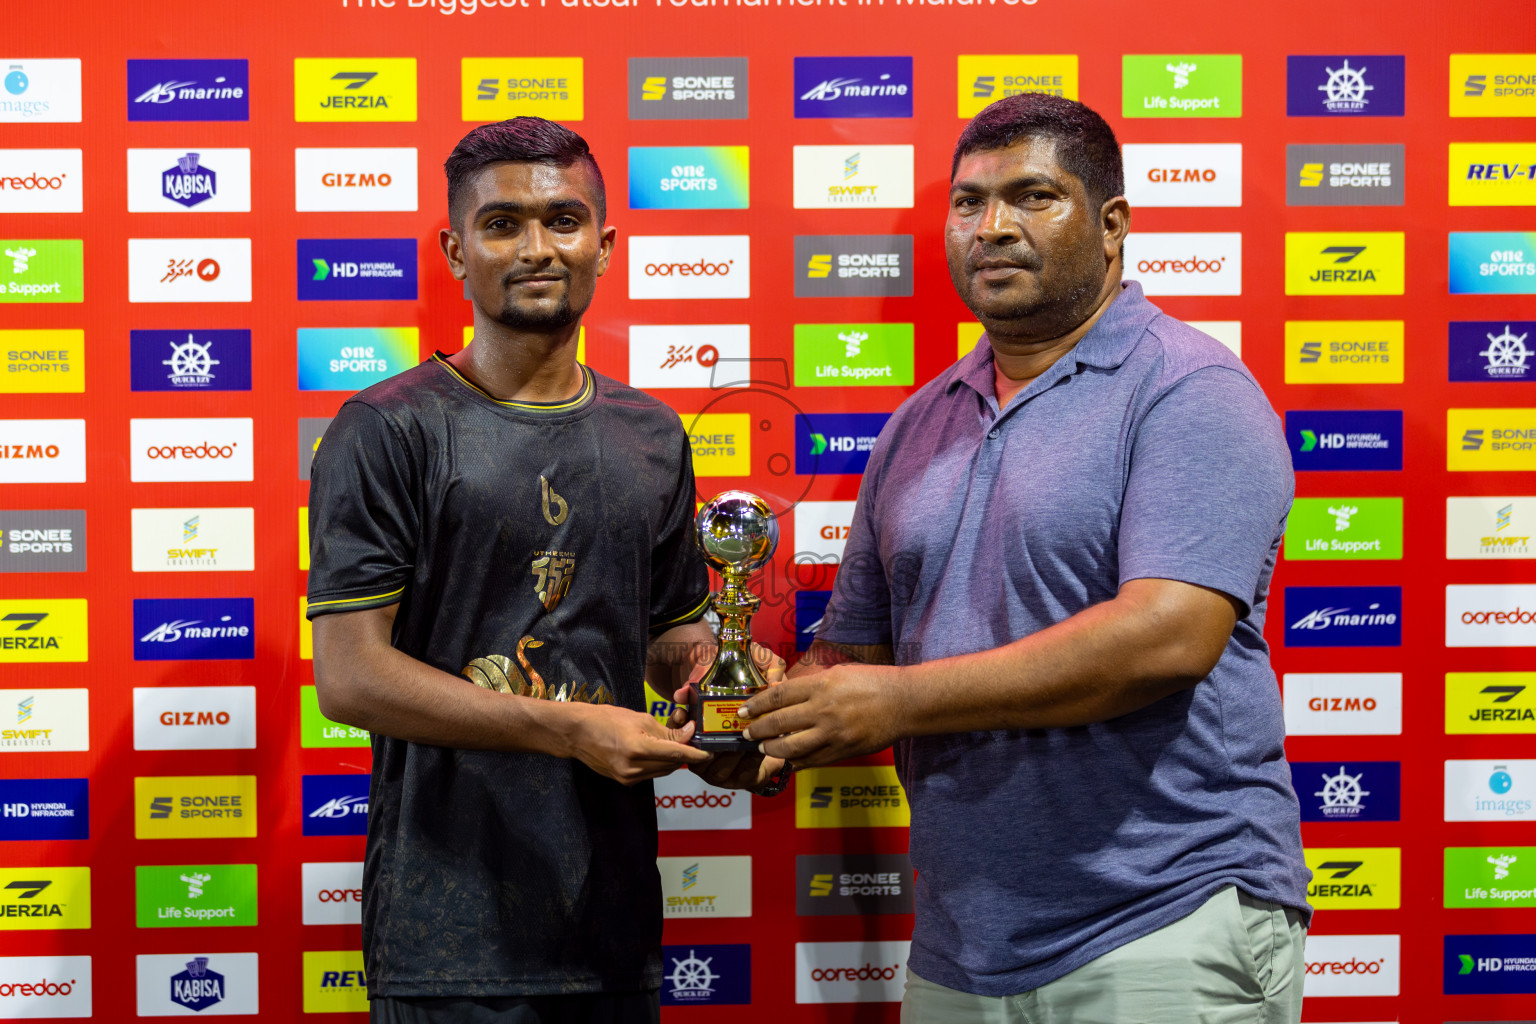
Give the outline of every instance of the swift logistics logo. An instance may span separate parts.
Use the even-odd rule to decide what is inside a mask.
[[[195,1014],[216,1015],[252,1015],[260,1013],[259,1000],[258,953],[140,954],[136,956],[137,1015],[141,1017]]]
[[[127,191],[129,212],[211,213],[224,212],[249,212],[251,207],[250,149],[131,149],[127,150]]]
[[[629,299],[714,299],[750,297],[750,235],[703,235],[699,236],[631,236],[629,240]]]
[[[1308,847],[1304,852],[1305,862],[1313,874],[1307,893],[1309,903],[1318,909],[1398,909],[1401,905],[1401,848],[1340,848]]]
[[[294,63],[294,118],[296,122],[413,122],[417,120],[417,63],[415,58],[295,58]]]
[[[1449,381],[1467,381],[1517,382],[1536,379],[1536,321],[1507,321],[1452,322],[1448,325],[1449,339]]]
[[[1285,237],[1285,295],[1404,295],[1405,235],[1401,232],[1286,232]]]
[[[0,239],[0,284],[0,303],[83,303],[83,241],[78,239]]]
[[[335,722],[325,717],[319,707],[316,686],[306,685],[300,688],[300,728],[301,748],[369,747],[371,742],[370,733],[366,730]]]
[[[243,59],[221,60],[127,60],[127,115],[129,121],[249,121],[249,81],[248,62]]]
[[[85,510],[0,510],[0,573],[85,572],[87,567],[87,543]]]
[[[1400,410],[1338,411],[1288,410],[1285,414],[1285,431],[1296,470],[1401,470],[1403,463],[1403,415]]]
[[[1282,703],[1287,733],[1297,735],[1400,735],[1402,718],[1402,675],[1398,673],[1288,673],[1283,676]]]
[[[1449,54],[1449,113],[1451,117],[1536,117],[1536,53],[1510,54],[1454,54]]]
[[[1364,586],[1345,587],[1286,587],[1284,602],[1286,623],[1285,647],[1401,647],[1402,625],[1402,587]]]
[[[89,691],[84,688],[57,688],[0,689],[0,752],[17,753],[36,751],[84,751],[89,749]]]
[[[136,926],[143,928],[233,926],[257,926],[257,866],[253,864],[203,864],[196,865],[139,866],[135,868]]]
[[[0,420],[0,483],[82,483],[86,481],[85,456],[85,420]]]
[[[302,923],[306,925],[319,924],[360,924],[362,915],[363,865],[361,861],[351,862],[308,862],[301,865],[302,905]]]
[[[295,211],[300,212],[358,211],[416,211],[418,207],[418,150],[413,147],[300,148],[295,148]]]
[[[1404,116],[1405,57],[1401,55],[1362,55],[1296,56],[1287,56],[1287,116]]]
[[[417,365],[420,361],[419,327],[379,328],[300,328],[297,333],[298,387],[300,391],[357,391]]]
[[[1446,760],[1444,768],[1444,820],[1448,822],[1467,821],[1536,821],[1536,761],[1503,759],[1499,761],[1477,760]]]
[[[85,390],[84,351],[84,331],[77,329],[20,329],[0,331],[0,394],[9,393],[55,394],[81,393]]]
[[[1446,585],[1446,647],[1536,647],[1536,584],[1499,584],[1495,585]]]
[[[910,118],[913,114],[913,59],[909,56],[852,56],[846,57],[796,56],[794,60],[794,118]]]
[[[87,929],[92,926],[90,867],[0,868],[0,930],[40,930]]]
[[[1360,321],[1285,321],[1285,382],[1291,384],[1374,383],[1402,383],[1404,379],[1404,321]]]
[[[657,865],[662,884],[664,918],[691,917],[750,917],[752,912],[751,888],[752,858],[748,856],[715,856],[711,857],[657,857]]]
[[[467,58],[461,58],[461,116],[464,121],[475,122],[497,121],[527,115],[560,121],[578,121],[584,118],[584,60],[580,57]]]
[[[254,510],[249,507],[222,508],[212,507],[177,507],[173,508],[131,508],[132,546],[132,567],[134,572],[254,571]]]
[[[849,145],[797,145],[793,147],[793,207],[797,209],[894,208],[911,209],[914,203],[914,147],[910,145]]]
[[[1536,231],[1504,231],[1500,232],[1450,232],[1448,236],[1449,284],[1451,294],[1536,294]]]
[[[251,239],[247,238],[129,238],[128,243],[129,303],[184,302],[250,302],[252,271]]]
[[[905,914],[914,912],[914,871],[906,854],[826,854],[796,856],[796,915],[805,916]]]
[[[628,115],[630,120],[676,120],[747,119],[749,112],[748,59],[695,57],[675,58],[652,58],[630,57],[628,61],[627,85]]]
[[[83,170],[82,149],[0,149],[0,213],[78,213],[83,211]]]
[[[813,415],[797,414],[795,418],[795,473],[802,475],[819,475],[860,474],[864,472],[878,436],[890,417],[888,413],[818,413]]]
[[[909,941],[868,941],[795,943],[795,998],[797,1004],[857,1003],[881,1003],[900,1002],[903,995],[906,966],[910,949]]]
[[[249,481],[253,479],[252,418],[173,418],[139,419],[130,419],[130,479],[135,482],[206,481]]]
[[[659,1001],[662,1006],[748,1005],[751,1001],[751,946],[747,944],[663,946],[662,953],[664,975]]]
[[[1122,56],[1122,117],[1132,118],[1241,117],[1243,109],[1242,55],[1190,54],[1128,55]]]
[[[302,831],[305,836],[367,835],[368,795],[369,776],[365,774],[345,774],[303,775],[301,810],[303,817]]]
[[[1449,206],[1536,206],[1536,143],[1505,142],[1491,143],[1453,143],[1449,143],[1448,180]]]
[[[134,687],[133,696],[134,750],[201,750],[256,749],[256,707],[255,688],[251,686],[194,686],[190,687]]]
[[[178,329],[174,330],[130,330],[130,385],[132,391],[251,391],[251,331],[244,329]]]
[[[913,324],[881,323],[845,323],[841,324],[796,324],[794,328],[795,386],[852,386],[911,385],[914,380],[915,329]]]
[[[1286,146],[1286,206],[1400,206],[1404,204],[1404,146],[1400,144],[1344,144],[1328,145],[1292,144]]]
[[[632,325],[629,329],[629,384],[638,388],[708,388],[745,387],[749,382],[751,351],[750,326],[746,324],[706,324],[702,325]]]
[[[1079,76],[1077,55],[984,55],[962,54],[957,57],[957,79],[958,117],[972,118],[993,101],[1014,95],[1040,93],[1074,100],[1078,98]]]
[[[80,123],[82,102],[81,63],[79,58],[46,59],[0,58],[0,68],[3,72],[3,89],[0,93],[0,123]]]
[[[1142,232],[1126,238],[1125,263],[1128,273],[1140,282],[1146,294],[1159,296],[1238,295],[1242,294],[1242,236],[1240,232]]]
[[[1396,821],[1400,819],[1401,787],[1401,763],[1396,761],[1384,762],[1294,762],[1290,763],[1293,787],[1301,802],[1301,821],[1351,822],[1358,821]]]
[[[1498,847],[1448,847],[1443,851],[1444,883],[1443,905],[1448,908],[1477,907],[1536,907],[1536,847],[1502,846]]]
[[[1528,471],[1536,469],[1536,408],[1452,408],[1447,410],[1447,469],[1451,471]]]
[[[252,598],[176,598],[172,599],[133,599],[134,661],[198,660],[249,660],[255,656],[254,602]]]
[[[806,768],[796,774],[795,808],[796,828],[895,827],[909,827],[910,810],[906,795],[892,766]]]
[[[838,235],[816,236],[796,235],[794,248],[796,297],[909,296],[913,294],[913,235]]]
[[[89,780],[80,779],[0,779],[0,841],[63,840],[87,839],[89,835]]]
[[[297,298],[302,301],[333,300],[413,300],[417,298],[417,240],[409,238],[308,239],[297,239]]]
[[[1127,144],[1122,145],[1126,196],[1133,207],[1237,207],[1242,205],[1242,144]]]
[[[1385,498],[1295,498],[1287,523],[1284,547],[1286,560],[1393,560],[1402,558],[1403,499],[1399,497]]]
[[[1536,934],[1500,934],[1496,935],[1446,935],[1444,941],[1444,992],[1449,995],[1472,994],[1536,994]]]
[[[1400,990],[1401,956],[1401,937],[1397,935],[1308,935],[1305,946],[1305,992],[1307,997],[1352,997],[1397,996]]]
[[[256,777],[252,775],[226,776],[141,776],[134,779],[135,838],[142,839],[253,837],[257,835],[257,794]]]
[[[1506,496],[1502,497],[1447,497],[1446,559],[1490,559],[1495,558],[1526,559],[1534,557],[1531,541],[1536,534],[1536,496]]]
[[[88,607],[86,599],[0,599],[0,664],[83,662],[88,660]]]
[[[676,146],[672,147],[630,147],[628,151],[629,169],[629,209],[747,209],[749,205],[749,146]]]
[[[303,951],[303,973],[304,985],[303,1008],[304,1013],[369,1012],[369,1003],[363,957],[361,951]]]
[[[1536,734],[1536,673],[1500,672],[1470,672],[1466,673],[1445,673],[1445,731],[1446,735],[1467,734]]]

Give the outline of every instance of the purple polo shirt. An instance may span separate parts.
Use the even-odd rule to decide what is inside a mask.
[[[918,898],[910,966],[919,976],[947,987],[994,997],[1029,991],[1188,914],[1228,883],[1278,904],[1308,910],[1297,800],[1284,756],[1282,704],[1262,634],[1268,586],[1294,489],[1290,458],[1280,422],[1254,378],[1229,349],[1148,303],[1137,283],[1129,282],[1081,341],[999,411],[987,340],[903,403],[882,432],[865,472],[843,560],[818,639],[844,644],[894,644],[897,664],[912,664],[1001,647],[1112,598],[1127,579],[1166,578],[1213,588],[1240,600],[1244,613],[1213,672],[1197,685],[1130,714],[1086,727],[949,734],[900,741],[895,759],[912,807],[910,842]]]

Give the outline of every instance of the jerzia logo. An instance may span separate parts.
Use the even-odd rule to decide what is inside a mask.
[[[1404,234],[1400,232],[1287,232],[1285,236],[1286,256],[1286,295],[1400,295],[1404,293]]]
[[[301,122],[332,121],[415,121],[417,116],[416,63],[414,58],[353,59],[297,58],[294,62],[294,96],[295,120]]]

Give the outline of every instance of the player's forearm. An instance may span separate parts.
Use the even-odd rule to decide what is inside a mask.
[[[652,640],[648,646],[645,673],[646,681],[656,693],[669,696],[685,681],[695,666],[709,661],[714,655],[717,645],[714,632],[707,622],[701,620],[669,629]]]

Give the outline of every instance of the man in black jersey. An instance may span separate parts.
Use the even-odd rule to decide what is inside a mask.
[[[496,1021],[508,1024],[622,1024],[659,1021],[661,904],[652,778],[711,759],[687,744],[694,727],[666,728],[644,712],[643,678],[671,693],[699,644],[715,644],[703,621],[709,582],[691,535],[695,493],[689,445],[678,415],[654,399],[577,364],[578,327],[614,249],[600,171],[581,137],[552,122],[525,117],[472,130],[447,160],[450,223],[440,241],[454,278],[465,281],[474,309],[474,343],[451,357],[441,355],[351,397],[332,421],[312,464],[308,616],[314,621],[314,669],[321,710],[330,718],[371,731],[373,756],[363,900],[363,945],[374,1022]],[[726,764],[703,770],[729,784],[753,784],[762,763]]]

